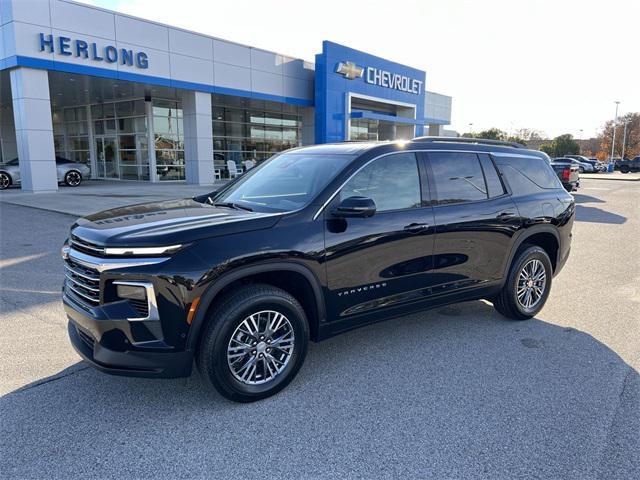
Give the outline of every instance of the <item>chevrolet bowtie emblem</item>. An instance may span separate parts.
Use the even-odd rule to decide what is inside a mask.
[[[364,68],[358,66],[352,62],[341,62],[337,65],[336,72],[345,76],[346,78],[351,80],[362,77],[364,70]]]

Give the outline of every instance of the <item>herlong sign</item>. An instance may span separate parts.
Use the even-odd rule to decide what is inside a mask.
[[[39,48],[41,52],[45,51],[51,53],[55,53],[62,56],[73,56],[97,62],[116,63],[125,66],[134,66],[141,69],[147,69],[149,64],[147,54],[142,51],[136,51],[126,48],[117,48],[112,45],[100,46],[96,43],[62,36],[55,37],[50,34],[46,35],[40,32],[39,37]]]

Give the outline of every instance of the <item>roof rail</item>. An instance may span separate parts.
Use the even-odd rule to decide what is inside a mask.
[[[484,145],[491,145],[506,146],[516,148],[526,148],[525,146],[519,143],[499,140],[463,137],[449,137],[427,136],[419,136],[421,137],[416,137],[411,141],[420,142],[447,143],[462,143]]]

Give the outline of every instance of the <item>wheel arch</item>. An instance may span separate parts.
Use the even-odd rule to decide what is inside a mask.
[[[513,244],[507,261],[505,267],[503,278],[507,276],[512,263],[521,246],[526,243],[537,245],[545,250],[549,256],[555,274],[559,260],[560,248],[560,236],[556,228],[550,225],[540,225],[528,228]]]
[[[207,288],[200,301],[189,331],[186,346],[187,350],[195,351],[202,331],[209,313],[220,297],[235,287],[244,283],[266,283],[284,289],[294,296],[301,304],[307,314],[312,341],[318,338],[319,325],[326,317],[326,310],[321,285],[314,273],[307,267],[298,263],[288,262],[271,262],[250,266],[237,268],[224,275]]]

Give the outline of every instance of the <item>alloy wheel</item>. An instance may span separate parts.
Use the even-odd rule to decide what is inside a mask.
[[[263,384],[272,380],[282,372],[290,361],[295,345],[295,337],[292,325],[286,316],[279,312],[271,310],[265,310],[249,315],[238,325],[230,339],[227,350],[227,362],[231,372],[236,379],[244,384],[253,385]]]
[[[545,267],[539,259],[532,259],[524,265],[518,277],[517,288],[517,299],[519,304],[527,310],[531,310],[540,302],[544,295],[547,280]]]
[[[0,189],[5,189],[9,187],[11,183],[10,179],[8,175],[4,173],[0,173]]]
[[[72,186],[76,186],[80,184],[81,180],[81,176],[78,172],[74,171],[71,171],[66,174],[66,181],[68,185]]]

